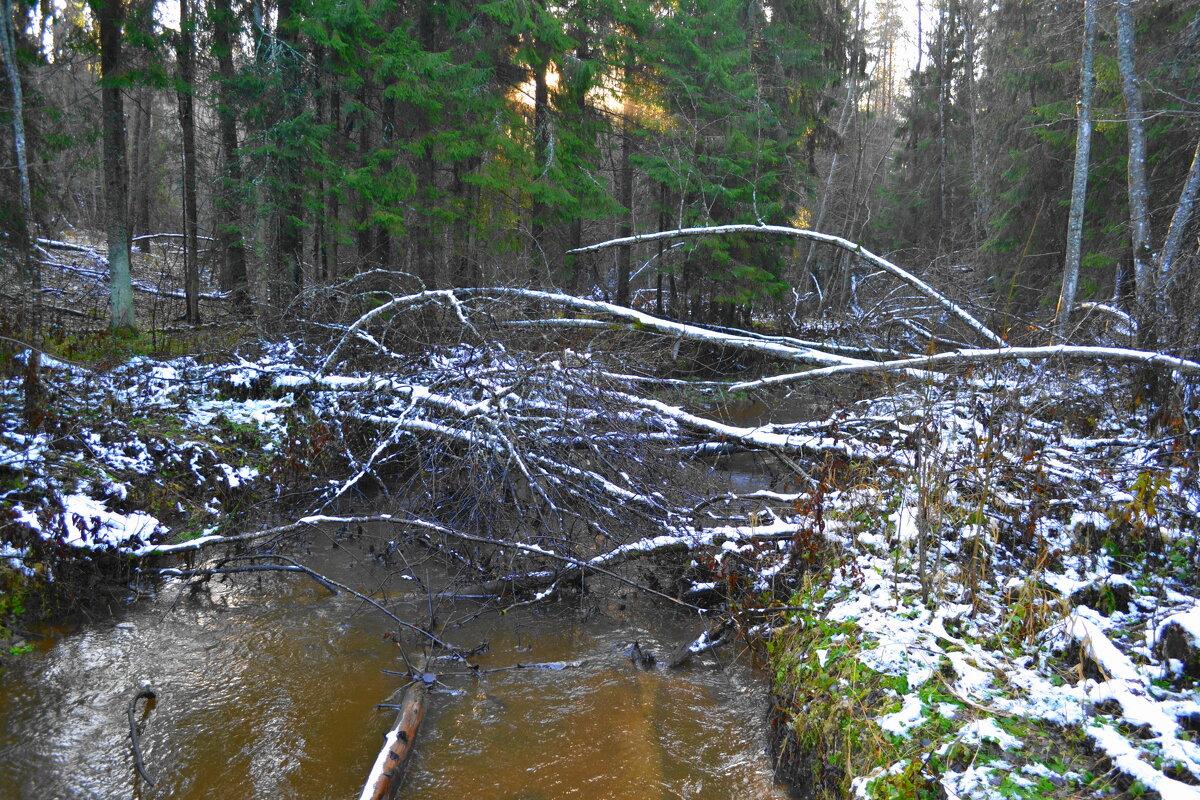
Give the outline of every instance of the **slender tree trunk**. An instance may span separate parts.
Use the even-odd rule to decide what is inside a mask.
[[[964,101],[967,106],[970,142],[970,172],[972,179],[971,199],[972,203],[972,247],[977,246],[985,236],[986,205],[989,199],[989,193],[986,186],[987,174],[983,168],[978,133],[978,105],[975,79],[977,47],[977,30],[980,17],[973,0],[965,0],[963,4],[963,24],[965,40],[965,53],[964,74],[966,89]]]
[[[434,141],[435,123],[427,109],[422,108],[417,110],[420,150],[417,158],[418,194],[418,204],[416,232],[418,260],[416,272],[427,288],[438,288],[437,266],[439,262],[437,224],[434,213],[434,205],[437,201],[437,167]],[[418,31],[424,52],[437,52],[435,21],[432,14],[431,2],[422,3],[418,21]]]
[[[914,71],[915,74],[920,74],[922,65],[922,57],[924,48],[923,35],[923,7],[922,0],[916,0],[916,46],[917,50]]]
[[[329,267],[327,259],[325,224],[328,213],[327,205],[328,199],[324,172],[318,176],[315,188],[315,198],[317,206],[312,225],[311,257],[314,273],[314,282],[323,284],[329,279]],[[315,44],[312,50],[312,62],[320,66],[313,101],[316,124],[322,127],[330,123],[327,106],[330,70],[326,60],[324,48]]]
[[[128,181],[123,103],[119,79],[123,70],[121,47],[124,10],[121,0],[89,0],[89,4],[99,24],[100,44],[105,213],[110,284],[111,326],[115,331],[136,331],[130,271],[130,242],[127,199]]]
[[[277,179],[274,219],[275,234],[275,281],[278,293],[273,299],[279,305],[284,305],[298,295],[303,286],[303,188],[301,184],[301,155],[296,143],[280,143],[283,153]],[[299,64],[295,61],[298,51],[298,16],[292,0],[278,0],[277,36],[285,52],[282,61],[284,98],[280,112],[286,120],[292,118],[301,112]]]
[[[566,286],[569,293],[574,294],[578,292],[581,281],[579,256],[568,254],[564,262]],[[574,34],[577,44],[575,55],[579,64],[586,64],[591,57],[587,28],[580,26],[575,29]],[[583,219],[577,213],[570,222],[568,233],[568,251],[581,247],[583,243]],[[575,104],[574,110],[578,124],[586,128],[589,112],[586,91],[576,91],[574,96]],[[587,134],[589,148],[595,145],[593,135],[589,130]]]
[[[19,190],[22,215],[18,232],[21,281],[23,285],[21,331],[30,337],[31,344],[25,366],[22,415],[27,426],[34,430],[40,427],[44,412],[42,383],[40,379],[41,317],[41,267],[32,257],[32,244],[35,225],[26,144],[23,93],[16,55],[17,51],[11,0],[1,0],[0,5],[0,51],[3,55],[6,76],[12,100],[11,112],[15,157],[18,173]]]
[[[217,214],[217,234],[223,261],[221,288],[231,292],[236,306],[245,308],[248,302],[247,271],[241,219],[243,182],[238,147],[237,122],[233,85],[236,76],[232,55],[232,43],[238,32],[238,26],[231,7],[231,0],[213,0],[213,49],[217,58],[219,79],[217,113],[223,163],[221,186],[214,203]]]
[[[335,187],[329,194],[327,202],[328,216],[326,223],[326,262],[328,266],[328,277],[334,280],[341,277],[339,245],[340,221],[340,193]],[[331,80],[329,102],[330,125],[334,133],[335,152],[340,154],[341,149],[337,144],[343,141],[341,131],[342,120],[341,113],[341,94],[337,87],[336,78]]]
[[[150,226],[150,143],[153,137],[153,101],[151,91],[143,86],[137,93],[134,110],[133,141],[131,151],[133,163],[131,174],[131,205],[129,216],[132,221],[131,234],[135,237],[140,234],[148,234]],[[137,247],[143,252],[150,252],[151,240],[143,240]]]
[[[937,36],[938,58],[937,70],[938,78],[938,156],[937,177],[938,185],[938,229],[937,240],[939,244],[939,252],[946,233],[947,212],[948,109],[949,101],[949,71],[947,61],[947,15],[944,6],[939,9],[939,19]]]
[[[1134,277],[1139,331],[1139,345],[1145,349],[1152,349],[1156,346],[1154,330],[1155,303],[1154,276],[1151,260],[1149,226],[1150,221],[1148,180],[1146,171],[1147,149],[1142,100],[1134,59],[1135,45],[1134,24],[1130,0],[1117,0],[1117,40],[1118,64],[1126,106],[1129,149],[1127,177]]]
[[[0,20],[1,47],[3,55],[6,75],[12,100],[11,120],[18,177],[20,201],[22,211],[21,234],[26,243],[23,252],[27,252],[33,224],[33,212],[25,130],[23,94],[17,60],[16,41],[11,0],[2,0],[0,7],[4,19]],[[26,262],[21,266],[27,280],[31,276],[30,263]]]
[[[535,287],[543,284],[546,262],[547,245],[545,232],[548,207],[541,198],[537,185],[548,179],[553,147],[550,119],[549,94],[547,79],[548,60],[541,61],[534,69],[535,94],[534,101],[534,196],[532,200],[530,229],[533,247],[530,259],[530,283]]]
[[[360,272],[366,269],[374,256],[374,245],[372,239],[370,198],[364,195],[361,187],[357,192],[353,207],[356,231],[355,239],[358,264],[354,272]],[[370,156],[373,147],[372,130],[374,122],[365,110],[370,107],[372,82],[365,77],[359,92],[360,109],[356,115],[359,135],[359,167],[364,170],[371,169]]]
[[[1074,171],[1066,243],[1066,252],[1061,291],[1056,314],[1055,338],[1060,344],[1068,340],[1070,315],[1077,291],[1082,253],[1082,238],[1089,169],[1092,125],[1092,103],[1095,83],[1094,64],[1094,50],[1096,26],[1095,0],[1084,0],[1084,37],[1081,61],[1080,94]]]
[[[1163,309],[1171,328],[1166,332],[1176,338],[1184,331],[1179,330],[1171,299],[1172,289],[1177,282],[1176,263],[1183,245],[1184,234],[1194,213],[1200,191],[1200,141],[1198,141],[1187,179],[1186,179],[1159,256],[1159,262],[1157,266],[1160,299],[1159,306]]]
[[[619,202],[624,207],[619,228],[619,237],[630,237],[633,232],[633,171],[631,160],[633,145],[632,125],[631,121],[632,103],[626,102],[622,113],[619,176]],[[630,284],[632,253],[632,245],[625,245],[618,248],[617,257],[617,270],[615,292],[615,304],[622,306],[630,306]],[[626,83],[630,80],[631,68],[627,63],[625,73]]]
[[[184,253],[184,280],[186,320],[191,325],[200,323],[199,302],[198,226],[196,179],[195,123],[194,110],[194,60],[195,48],[193,23],[188,0],[179,0],[180,26],[180,35],[176,51],[180,81],[180,87],[177,93],[178,113],[182,133],[184,182],[183,203],[185,244]]]

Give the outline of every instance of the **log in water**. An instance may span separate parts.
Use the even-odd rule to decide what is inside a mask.
[[[335,596],[310,581],[281,575],[262,578],[235,575],[196,596],[168,583],[156,597],[49,639],[35,653],[0,664],[0,798],[109,798],[136,796],[126,708],[143,681],[152,681],[160,703],[141,723],[140,748],[157,785],[137,787],[140,798],[226,798],[234,785],[240,798],[356,798],[395,714],[377,710],[405,680],[380,669],[406,670],[388,633],[395,627],[347,595]],[[698,622],[667,611],[659,628],[625,617],[615,607],[588,614],[562,603],[550,614],[532,609],[482,617],[447,634],[462,645],[491,644],[476,660],[483,673],[475,678],[453,661],[434,661],[429,670],[439,673],[400,797],[457,800],[465,798],[784,798],[786,793],[774,787],[763,747],[764,680],[740,665],[719,671],[707,655],[685,671],[638,670],[626,655],[631,642],[668,654],[700,633]],[[352,586],[377,586],[390,569],[339,551],[309,557],[310,566]],[[395,607],[418,622],[427,611],[424,595],[413,595],[411,607]],[[499,669],[519,664],[562,664],[570,669]],[[463,618],[476,607],[445,608],[443,619]]]

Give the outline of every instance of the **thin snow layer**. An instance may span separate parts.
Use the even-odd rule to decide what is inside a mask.
[[[959,732],[960,740],[963,744],[978,745],[987,740],[993,741],[1004,750],[1016,750],[1023,747],[1022,741],[1002,730],[992,718],[985,718],[970,722],[961,728]]]
[[[105,397],[130,409],[121,419],[98,421],[87,400],[79,415],[80,424],[70,438],[21,434],[15,415],[0,413],[0,468],[24,475],[24,488],[0,492],[18,510],[10,521],[42,537],[70,546],[138,549],[169,534],[168,526],[149,512],[126,508],[131,487],[169,471],[177,483],[212,498],[212,487],[224,487],[223,498],[261,479],[260,469],[246,462],[274,450],[288,431],[284,416],[295,404],[293,396],[264,400],[218,399],[216,384],[245,385],[249,375],[272,375],[296,369],[286,364],[293,349],[270,347],[257,365],[247,361],[224,367],[203,366],[188,357],[162,363],[139,357],[106,374],[46,358],[42,365],[77,398]],[[248,453],[223,445],[228,426],[252,429],[262,448]],[[225,515],[222,500],[215,497],[203,506],[214,519]],[[36,500],[20,493],[29,489],[37,490]],[[18,551],[9,557],[20,558],[26,554]]]
[[[922,603],[918,551],[924,486],[891,487],[892,503],[853,530],[830,531],[826,536],[843,562],[816,603],[828,620],[854,623],[858,659],[871,670],[908,680],[902,707],[877,717],[879,728],[895,735],[992,748],[993,760],[936,773],[948,798],[1012,797],[1012,786],[1029,788],[1039,776],[1062,786],[1080,777],[1055,771],[1052,779],[1038,772],[1046,745],[1008,732],[996,722],[1008,719],[1022,729],[1039,721],[1080,729],[1119,771],[1165,798],[1200,799],[1200,790],[1178,776],[1200,777],[1200,748],[1180,723],[1200,712],[1195,691],[1164,688],[1162,678],[1180,677],[1182,665],[1159,663],[1152,646],[1173,623],[1200,646],[1200,602],[1152,576],[1114,571],[1116,564],[1098,545],[1116,521],[1130,519],[1167,543],[1179,541],[1186,547],[1193,535],[1168,514],[1146,510],[1147,476],[1155,477],[1176,508],[1191,509],[1200,499],[1194,487],[1162,469],[1162,458],[1141,433],[1110,421],[1103,438],[1062,437],[1061,426],[1030,420],[1020,450],[993,436],[991,409],[979,405],[975,419],[952,401],[928,400],[912,430],[924,430],[923,462],[945,477],[945,494],[937,499],[938,545],[927,554],[929,603]],[[983,454],[1016,471],[1033,458],[1052,481],[1094,487],[1034,513],[1028,494],[997,485],[992,496],[1020,520],[1034,516],[1030,537],[1053,556],[1033,571],[1010,553],[994,522],[952,521],[956,492],[979,489],[977,463]],[[919,754],[853,779],[853,791],[864,798],[892,791],[885,778],[902,774],[912,758],[929,759]],[[880,496],[830,495],[823,515],[828,520],[845,508],[847,516],[883,506]],[[990,571],[968,591],[961,570],[979,556],[989,559]],[[892,400],[868,403],[861,413],[913,415],[912,407]],[[1127,610],[1108,608],[1104,614],[1082,603],[1119,595],[1130,598]],[[940,704],[918,703],[930,691],[955,697],[959,713],[944,713]],[[921,727],[935,711],[949,735]],[[1071,391],[1103,393],[1085,382]],[[995,646],[999,640],[1020,645],[1015,649]],[[1091,543],[1083,555],[1079,543]]]
[[[923,702],[917,694],[904,696],[901,708],[895,712],[879,717],[877,723],[881,729],[895,735],[907,738],[910,730],[920,724],[925,719]]]
[[[69,545],[88,547],[115,547],[135,541],[148,541],[155,535],[166,530],[156,518],[142,512],[123,514],[112,512],[101,502],[85,494],[74,494],[63,498],[62,523],[66,532],[64,542]]]
[[[1200,647],[1200,602],[1186,610],[1173,614],[1164,619],[1154,630],[1153,641],[1157,642],[1162,636],[1166,628],[1170,625],[1175,625],[1181,628],[1190,638],[1194,647]]]

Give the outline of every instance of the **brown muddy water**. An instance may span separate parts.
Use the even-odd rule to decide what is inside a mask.
[[[154,594],[45,641],[31,655],[0,661],[0,799],[79,800],[86,798],[357,798],[395,712],[375,710],[404,680],[380,671],[403,668],[388,620],[351,597],[335,596],[304,577],[237,577],[195,594],[169,581]],[[663,657],[701,631],[701,623],[672,611],[642,609],[632,617],[615,595],[610,601],[562,602],[547,610],[485,615],[459,625],[479,608],[464,599],[437,609],[447,640],[466,648],[488,643],[476,662],[485,669],[538,662],[582,661],[566,669],[519,669],[469,677],[453,662],[435,662],[430,669],[442,675],[417,741],[416,754],[401,797],[428,800],[555,800],[559,798],[786,798],[774,783],[764,749],[765,681],[727,652],[681,671],[637,670],[624,652],[633,640]],[[398,577],[403,569],[373,561],[360,544],[339,545],[323,531],[299,557],[306,565],[363,591],[386,585],[391,607],[400,617],[420,622],[428,611],[426,596]],[[159,695],[150,711],[139,703],[140,739],[153,788],[134,777],[126,707],[144,681]],[[416,568],[436,588],[439,577]]]

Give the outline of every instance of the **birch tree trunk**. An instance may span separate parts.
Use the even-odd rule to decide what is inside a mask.
[[[89,5],[99,24],[103,142],[103,158],[105,214],[110,282],[111,329],[118,331],[132,332],[136,330],[130,271],[130,239],[127,213],[128,173],[126,159],[125,126],[123,102],[119,80],[122,69],[122,29],[124,21],[124,8],[121,0],[89,0]]]
[[[25,311],[20,327],[29,331],[32,341],[25,367],[22,417],[31,429],[39,428],[43,415],[43,394],[40,376],[41,302],[41,267],[32,257],[32,247],[34,222],[25,135],[23,94],[16,57],[16,39],[11,0],[1,0],[0,5],[0,49],[2,53],[12,101],[12,123],[22,216],[19,234],[20,269],[23,286],[22,306]]]
[[[1055,342],[1062,343],[1067,342],[1070,314],[1077,292],[1082,252],[1082,237],[1089,168],[1092,125],[1092,102],[1095,84],[1094,63],[1094,49],[1096,25],[1095,0],[1084,0],[1084,37],[1081,61],[1080,94],[1075,160],[1062,286],[1056,315]]]
[[[1131,0],[1116,0],[1118,64],[1126,106],[1129,149],[1127,177],[1133,264],[1136,298],[1139,344],[1143,349],[1150,350],[1156,346],[1154,327],[1155,304],[1154,275],[1151,263],[1149,221],[1149,193],[1146,169],[1147,149],[1142,98],[1134,61],[1135,36]]]
[[[1169,227],[1167,235],[1160,253],[1157,268],[1159,293],[1160,297],[1159,304],[1166,314],[1166,319],[1172,328],[1168,331],[1177,338],[1184,331],[1178,330],[1176,315],[1171,306],[1171,291],[1177,279],[1175,263],[1182,248],[1184,235],[1194,212],[1200,190],[1200,141],[1198,141],[1192,163]]]
[[[11,0],[3,0],[0,4],[0,13],[4,14],[0,22],[1,43],[6,75],[12,99],[12,125],[16,163],[18,172],[20,199],[23,217],[22,226],[26,245],[22,250],[27,252],[33,222],[31,194],[25,132],[23,95],[16,55],[16,41]],[[27,258],[22,268],[27,280],[30,276],[30,263]]]

